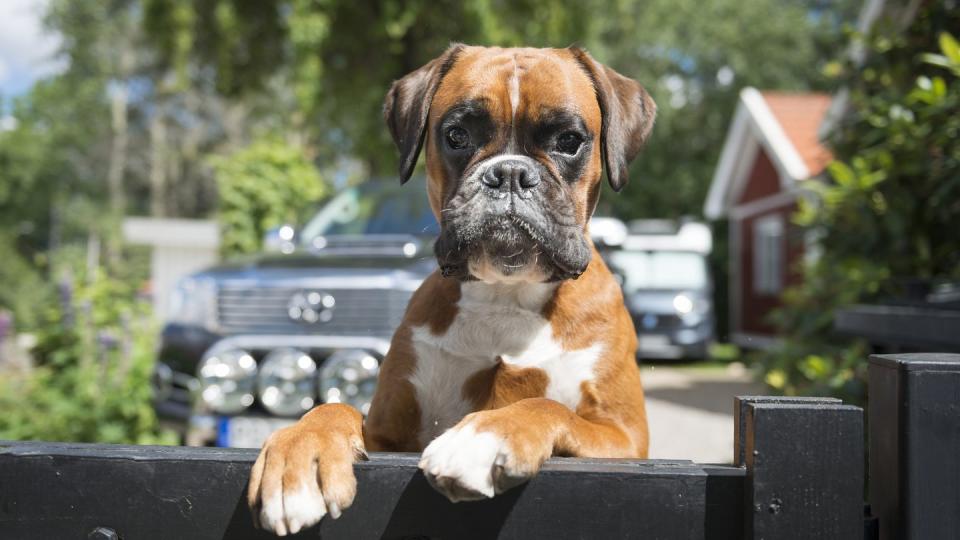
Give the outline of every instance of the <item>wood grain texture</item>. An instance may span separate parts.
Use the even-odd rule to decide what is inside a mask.
[[[906,540],[947,539],[960,538],[960,354],[892,354],[871,356],[869,365],[870,473],[870,501],[873,513],[878,517],[881,540],[902,539]]]
[[[747,473],[744,508],[745,538],[769,540],[835,539],[840,540],[863,538],[863,498],[864,476],[863,411],[858,407],[813,401],[807,402],[772,403],[747,403],[744,439],[744,456]]]
[[[300,533],[297,537],[350,538],[594,538],[733,539],[739,537],[738,494],[743,482],[744,469],[728,466],[703,466],[685,461],[574,459],[550,459],[533,481],[488,501],[452,504],[429,486],[417,467],[418,454],[373,453],[369,461],[357,464],[358,497],[338,521],[325,518],[321,525]],[[174,447],[135,447],[47,443],[6,443],[0,447],[0,538],[82,538],[98,527],[112,528],[122,538],[242,539],[274,538],[253,528],[244,499],[247,477],[257,451]]]

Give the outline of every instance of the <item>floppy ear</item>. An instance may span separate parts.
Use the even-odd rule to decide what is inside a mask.
[[[393,83],[384,103],[383,114],[393,139],[400,153],[399,172],[401,183],[405,183],[411,177],[424,141],[429,111],[434,95],[443,77],[449,70],[464,47],[460,44],[453,44],[439,57]]]
[[[621,75],[612,69],[597,62],[585,51],[573,46],[570,51],[588,73],[594,85],[602,116],[602,156],[611,187],[618,192],[625,186],[628,180],[628,168],[630,163],[636,156],[647,139],[652,129],[656,114],[656,105],[651,97],[639,83]]]

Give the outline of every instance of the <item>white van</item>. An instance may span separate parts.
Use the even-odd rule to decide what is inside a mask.
[[[676,223],[664,220],[639,220],[619,228],[607,218],[595,218],[591,231],[608,265],[621,281],[626,304],[631,314],[638,337],[638,359],[665,359],[706,358],[708,345],[713,341],[715,320],[712,303],[712,283],[707,259],[712,248],[712,235],[708,226],[695,222]]]

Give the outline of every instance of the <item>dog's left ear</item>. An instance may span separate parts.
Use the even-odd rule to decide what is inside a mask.
[[[401,183],[407,182],[413,173],[424,141],[430,107],[435,93],[445,75],[449,70],[464,47],[460,44],[453,44],[439,57],[393,83],[385,99],[383,114],[393,139],[400,153],[399,172]]]
[[[618,192],[627,184],[629,164],[639,152],[652,130],[656,114],[656,104],[643,87],[637,82],[621,75],[612,69],[597,62],[585,50],[571,46],[570,51],[592,79],[601,111],[602,119],[602,155],[611,187]]]

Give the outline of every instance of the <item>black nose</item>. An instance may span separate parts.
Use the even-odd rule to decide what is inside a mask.
[[[540,183],[540,177],[537,171],[532,167],[523,161],[511,159],[498,162],[488,168],[482,177],[483,183],[489,187],[498,189],[506,183],[511,189],[529,189],[534,187]]]

